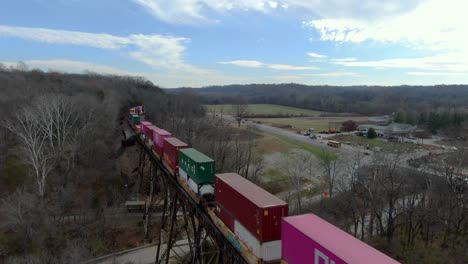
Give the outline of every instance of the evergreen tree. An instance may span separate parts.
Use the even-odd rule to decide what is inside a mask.
[[[367,135],[367,136],[369,139],[373,139],[377,137],[377,134],[374,128],[369,128]]]

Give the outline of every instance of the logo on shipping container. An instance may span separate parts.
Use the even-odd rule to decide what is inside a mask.
[[[335,261],[330,259],[329,257],[322,252],[316,248],[315,249],[314,264],[335,264]]]

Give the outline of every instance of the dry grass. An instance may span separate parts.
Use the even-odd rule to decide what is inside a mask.
[[[318,116],[321,114],[326,113],[324,112],[299,108],[279,105],[269,104],[249,104],[247,110],[250,115],[281,115],[288,116],[286,115],[293,116]],[[215,113],[220,113],[221,111],[226,114],[232,114],[232,105],[206,105],[208,112]]]
[[[326,131],[329,129],[340,129],[341,125],[344,121],[350,120],[354,120],[358,123],[360,122],[367,121],[367,117],[302,117],[298,118],[256,118],[252,120],[275,126],[292,126],[291,130],[297,131],[302,130],[306,130],[310,128],[314,128],[316,132],[322,131]]]

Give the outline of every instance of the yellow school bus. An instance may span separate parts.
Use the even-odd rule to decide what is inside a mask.
[[[332,140],[329,140],[327,144],[329,146],[335,147],[337,148],[341,147],[341,142],[336,141]]]

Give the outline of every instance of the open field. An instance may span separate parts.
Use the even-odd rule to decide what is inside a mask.
[[[378,139],[369,139],[365,137],[361,137],[353,135],[339,135],[331,138],[331,139],[336,140],[342,142],[349,142],[354,145],[358,145],[362,147],[366,147],[368,146],[371,148],[379,147],[383,150],[394,150],[399,149],[411,152],[421,147],[419,145],[411,143],[401,143],[387,142],[386,140]]]
[[[271,115],[294,116],[318,116],[327,112],[318,111],[285,106],[280,105],[266,104],[249,104],[247,110],[249,115]],[[221,111],[225,114],[233,114],[232,105],[228,105],[205,105],[208,112],[213,113],[220,113]]]
[[[310,128],[314,128],[316,132],[329,130],[329,128],[334,129],[338,129],[341,127],[341,123],[347,120],[353,120],[357,122],[357,123],[367,121],[367,117],[364,116],[360,117],[311,117],[277,118],[255,118],[251,120],[279,127],[290,126],[292,127],[287,128],[296,131],[301,131],[306,130]]]
[[[266,134],[262,133],[260,138],[258,140],[257,151],[263,155],[277,152],[284,153],[288,152],[291,149],[301,149],[306,151],[317,157],[324,152],[331,153],[335,155],[333,152],[302,142],[286,138],[286,137],[274,135]]]

